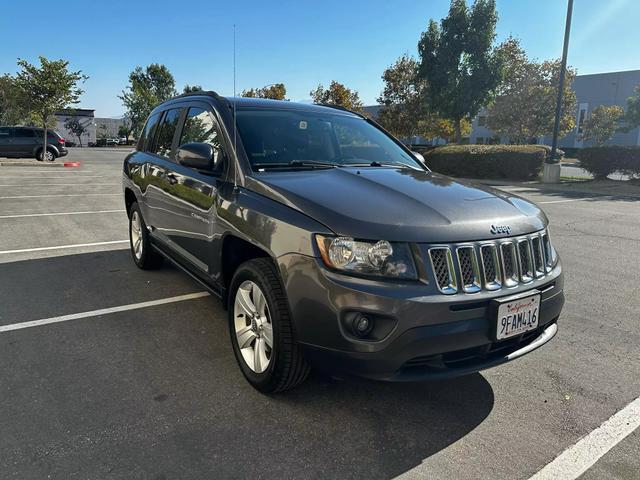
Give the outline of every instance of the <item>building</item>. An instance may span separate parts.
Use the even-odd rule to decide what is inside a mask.
[[[593,109],[600,105],[617,105],[626,109],[627,103],[627,98],[634,95],[634,88],[640,84],[640,70],[584,75],[577,75],[572,86],[577,96],[576,121],[576,127],[564,137],[559,140],[559,147],[564,148],[580,148],[593,145],[589,142],[582,142],[579,137],[583,123]],[[473,119],[470,143],[478,144],[495,143],[508,143],[508,138],[499,138],[486,126],[488,113],[485,108]],[[636,128],[627,133],[618,132],[606,143],[613,145],[640,145],[640,128]],[[538,143],[550,145],[552,141],[551,135],[533,139]]]
[[[96,139],[96,127],[94,115],[94,110],[90,109],[67,109],[55,113],[56,123],[54,129],[70,143],[78,145],[87,146],[91,143],[95,143]],[[65,124],[70,119],[77,120],[80,124],[84,126],[86,131],[79,138],[72,132],[68,130]]]

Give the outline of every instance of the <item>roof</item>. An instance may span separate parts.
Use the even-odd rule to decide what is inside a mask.
[[[238,108],[251,108],[274,109],[313,112],[334,114],[338,112],[344,114],[358,116],[358,114],[337,106],[313,104],[311,103],[303,103],[280,100],[246,97],[224,97],[228,102],[235,103]]]

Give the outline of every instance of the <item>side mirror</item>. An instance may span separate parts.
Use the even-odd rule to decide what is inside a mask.
[[[205,170],[214,171],[220,166],[221,160],[221,154],[220,150],[216,149],[211,145],[206,143],[192,142],[181,145],[177,150],[176,155],[177,162],[184,166],[200,170]]]
[[[424,158],[422,154],[414,151],[412,151],[413,156],[418,160],[424,165],[426,164],[425,158]]]

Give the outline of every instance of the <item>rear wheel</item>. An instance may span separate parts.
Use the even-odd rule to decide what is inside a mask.
[[[253,387],[262,392],[267,393],[289,390],[304,381],[310,370],[294,337],[291,318],[285,293],[274,265],[269,259],[259,258],[241,264],[233,278],[230,290],[229,327],[235,356],[245,377]]]
[[[51,149],[47,148],[44,158],[44,160],[42,155],[42,150],[38,151],[36,158],[38,161],[42,161],[53,162],[56,158],[57,157],[55,152]]]
[[[142,269],[151,269],[158,268],[162,263],[163,259],[161,255],[155,251],[151,245],[148,231],[144,221],[138,204],[135,202],[130,206],[129,217],[129,230],[130,244],[132,256],[137,266]]]

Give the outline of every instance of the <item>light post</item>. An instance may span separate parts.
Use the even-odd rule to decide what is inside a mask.
[[[562,105],[562,101],[566,69],[567,58],[573,5],[573,0],[568,0],[563,50],[562,57],[558,90],[556,110],[551,152],[549,158],[547,158],[544,165],[543,178],[543,183],[558,183],[560,179],[561,166],[556,157],[559,128]]]

